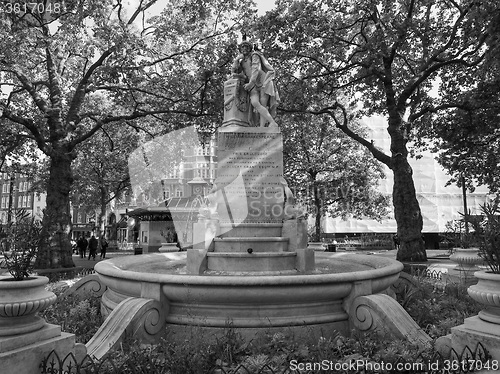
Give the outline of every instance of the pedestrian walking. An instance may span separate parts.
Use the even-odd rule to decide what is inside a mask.
[[[399,250],[400,244],[400,239],[398,235],[396,234],[394,234],[393,237],[394,249]]]
[[[88,242],[86,238],[82,235],[81,235],[78,240],[77,243],[78,252],[79,252],[81,258],[85,258],[86,256],[86,251],[88,244]]]
[[[97,253],[98,245],[98,241],[93,234],[91,238],[90,238],[88,246],[89,250],[89,254],[88,261],[92,257],[94,261]]]
[[[108,245],[108,243],[105,238],[102,238],[101,245],[101,247],[100,258],[103,259],[106,257],[106,253]]]

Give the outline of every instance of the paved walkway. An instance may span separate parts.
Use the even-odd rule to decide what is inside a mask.
[[[93,268],[95,264],[103,260],[99,256],[99,254],[97,254],[95,260],[91,258],[92,259],[88,260],[88,252],[86,258],[82,258],[78,255],[77,254],[73,254],[73,260],[75,264],[76,267],[81,267],[89,269]],[[133,255],[133,251],[125,250],[121,250],[123,251],[107,251],[105,260],[106,259],[122,256],[129,255]]]
[[[444,268],[456,266],[456,263],[452,263],[448,258],[447,250],[426,250],[428,258],[428,262],[424,264],[433,267],[442,267]],[[79,255],[74,254],[73,259],[75,266],[89,269],[94,267],[94,265],[103,260],[97,255],[95,260],[88,260],[88,253],[86,258],[82,259]],[[345,253],[355,253],[381,256],[395,259],[397,251],[393,250],[371,251],[364,250],[362,251],[345,251]],[[108,252],[106,255],[106,259],[127,255],[133,255],[133,251],[127,250]]]
[[[449,253],[447,249],[435,250],[427,249],[426,251],[428,259],[427,263],[426,261],[421,264],[427,266],[429,270],[433,270],[437,272],[448,273],[448,270],[457,266],[457,263],[452,262],[449,258]],[[355,253],[374,255],[396,259],[397,250],[384,250],[382,251],[357,251],[352,253]]]
[[[449,260],[447,250],[427,250],[428,262],[424,264],[430,267],[437,269],[435,270],[446,269],[457,265]],[[86,258],[80,258],[78,254],[73,254],[73,260],[76,267],[81,267],[87,269],[93,269],[95,264],[103,260],[97,254],[95,259],[88,260],[88,253]],[[374,255],[396,259],[397,250],[368,251],[363,250],[365,251],[345,251],[345,253],[357,253],[361,254]],[[133,255],[133,251],[129,250],[122,250],[118,251],[109,251],[106,255],[106,259],[128,255]],[[0,275],[7,270],[2,266],[0,266]]]

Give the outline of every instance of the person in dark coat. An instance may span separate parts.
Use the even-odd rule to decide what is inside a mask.
[[[104,237],[103,236],[101,243],[101,245],[100,258],[104,259],[105,258],[108,245],[108,243]]]
[[[393,237],[394,249],[399,250],[400,244],[400,240],[397,234],[394,234]]]
[[[89,261],[91,257],[95,260],[96,255],[97,253],[98,245],[98,241],[93,234],[91,238],[90,238],[88,246],[89,250],[89,255],[88,259]]]
[[[79,252],[81,258],[85,258],[86,256],[86,251],[88,244],[88,242],[86,238],[82,235],[81,235],[78,240],[77,243],[78,252]]]

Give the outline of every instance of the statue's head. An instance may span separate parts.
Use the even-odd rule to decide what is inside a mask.
[[[238,49],[241,53],[247,53],[253,50],[253,45],[251,42],[244,40],[239,44]]]
[[[242,36],[242,42],[239,44],[238,49],[240,52],[241,53],[248,53],[252,51],[253,49],[253,45],[249,40],[248,42],[246,33],[243,33]]]

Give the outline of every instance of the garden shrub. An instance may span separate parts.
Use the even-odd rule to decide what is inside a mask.
[[[428,279],[424,277],[415,277],[416,282],[412,286],[397,294],[397,300],[421,328],[434,339],[439,337],[451,333],[451,327],[459,325],[463,323],[465,318],[477,314],[481,308],[475,301],[468,296],[467,291],[467,286],[463,283],[456,283],[448,282],[442,287],[437,287],[437,281]]]
[[[57,300],[57,302],[51,305],[41,312],[40,316],[45,319],[48,323],[60,325],[62,330],[76,335],[76,341],[80,343],[87,343],[98,330],[102,323],[102,319],[100,311],[100,298],[93,297],[90,293],[81,295],[73,294]],[[57,289],[52,290],[57,294]]]

